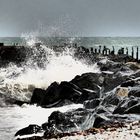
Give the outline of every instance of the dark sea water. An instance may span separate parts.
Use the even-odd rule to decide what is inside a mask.
[[[31,87],[38,88],[47,88],[51,83],[55,81],[60,82],[65,80],[69,81],[75,77],[76,75],[80,75],[87,72],[99,72],[99,69],[96,64],[90,65],[87,64],[78,60],[76,60],[72,57],[72,53],[68,50],[64,55],[56,56],[52,49],[45,47],[51,45],[62,45],[65,43],[76,43],[80,46],[84,46],[88,48],[93,47],[97,47],[100,45],[105,45],[110,48],[114,46],[116,50],[122,47],[129,47],[129,52],[131,55],[131,48],[133,45],[135,49],[136,46],[140,46],[140,37],[134,38],[118,38],[120,37],[112,38],[107,37],[101,38],[102,37],[78,38],[43,38],[29,37],[25,38],[15,37],[12,38],[0,38],[0,42],[2,42],[6,45],[12,45],[17,42],[20,45],[29,45],[26,47],[32,47],[32,44],[36,42],[41,42],[45,45],[40,46],[47,54],[48,50],[51,54],[50,58],[48,58],[49,63],[44,60],[43,59],[43,63],[47,63],[46,67],[43,69],[29,65],[16,66],[16,65],[11,63],[5,68],[0,68],[0,93],[5,95],[9,95],[20,100],[29,101],[32,93],[30,90]],[[46,121],[51,112],[55,110],[59,110],[63,112],[73,108],[78,108],[83,106],[81,105],[75,105],[65,106],[60,108],[56,108],[44,109],[40,107],[25,105],[21,107],[15,106],[6,106],[3,98],[0,98],[0,140],[10,140],[14,139],[14,135],[18,130],[31,124],[36,124],[40,125]],[[37,57],[32,57],[34,58],[29,58],[28,64],[37,61],[32,59]],[[36,56],[36,49],[34,54]]]

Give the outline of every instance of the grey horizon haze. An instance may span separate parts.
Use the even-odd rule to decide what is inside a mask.
[[[0,37],[15,36],[20,36],[24,34],[32,32],[38,35],[43,36],[88,36],[92,37],[97,36],[109,36],[107,37],[116,36],[140,36],[140,0],[0,0]]]

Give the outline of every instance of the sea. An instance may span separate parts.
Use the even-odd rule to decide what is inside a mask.
[[[29,57],[26,64],[24,63],[20,66],[13,63],[9,63],[8,67],[0,67],[0,94],[7,95],[5,96],[10,97],[25,101],[29,101],[31,97],[34,88],[41,88],[46,89],[52,82],[56,81],[60,83],[62,81],[69,81],[73,79],[76,75],[80,75],[87,72],[101,72],[96,64],[90,64],[90,65],[83,60],[79,60],[75,59],[73,55],[73,51],[68,49],[60,55],[56,55],[54,51],[49,46],[55,45],[55,46],[59,45],[60,46],[65,43],[72,44],[77,43],[78,46],[83,46],[89,48],[93,47],[94,48],[100,46],[98,45],[105,46],[111,49],[113,45],[117,53],[120,48],[129,48],[129,54],[131,54],[132,46],[134,47],[134,52],[136,52],[137,45],[140,48],[140,37],[40,37],[28,36],[26,37],[1,37],[0,42],[6,45],[15,45],[13,44],[23,45],[30,48],[34,50],[34,56],[37,56],[39,50],[43,50],[47,55],[49,51],[48,60],[42,59],[45,67],[41,68],[32,64],[37,62],[38,57]],[[14,140],[14,135],[18,130],[28,126],[30,124],[36,124],[40,125],[45,122],[47,122],[48,117],[53,111],[60,110],[61,112],[65,112],[69,110],[78,108],[82,108],[84,106],[81,104],[77,104],[67,105],[62,107],[45,109],[35,105],[29,105],[25,104],[20,107],[15,105],[6,105],[4,96],[0,96],[0,140]],[[34,43],[38,43],[39,42],[43,45],[40,45],[40,49],[34,49]],[[139,53],[139,59],[140,57],[140,51]]]

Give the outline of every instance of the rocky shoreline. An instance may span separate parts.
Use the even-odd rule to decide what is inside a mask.
[[[58,111],[53,112],[49,117],[47,122],[45,122],[40,126],[32,124],[27,127],[20,130],[15,134],[17,140],[39,140],[61,137],[74,135],[78,135],[79,133],[83,133],[90,134],[87,132],[96,133],[102,129],[102,128],[111,126],[111,129],[115,128],[111,125],[119,125],[119,127],[124,127],[128,123],[140,120],[140,68],[140,64],[135,62],[124,63],[110,60],[108,56],[108,58],[103,58],[96,63],[100,69],[100,73],[87,73],[77,76],[72,80],[68,82],[64,81],[60,83],[55,82],[50,85],[47,89],[40,89],[36,88],[33,93],[29,104],[35,104],[44,108],[57,107],[63,106],[68,104],[79,103],[84,105],[84,108],[81,108],[74,110],[69,111],[65,113],[62,113]],[[43,134],[40,136],[38,135]]]
[[[52,135],[47,138],[43,138],[40,136],[35,136],[23,138],[22,140],[46,140],[48,139],[53,140],[57,139],[62,140],[67,140],[84,139],[90,140],[95,139],[127,139],[139,139],[140,137],[140,121],[136,121],[132,123],[116,123],[109,125],[102,126],[101,128],[91,128],[87,130],[81,131],[77,131],[69,133],[59,133],[55,135],[55,134]]]

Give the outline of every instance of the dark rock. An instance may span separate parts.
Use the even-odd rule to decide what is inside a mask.
[[[48,122],[43,124],[42,127],[46,132],[45,131],[45,135],[47,138],[50,134],[51,135],[59,133],[63,133],[62,132],[64,133],[67,132],[76,131],[77,129],[77,127],[81,126],[86,120],[88,116],[88,115],[92,114],[91,111],[89,111],[85,109],[79,108],[79,109],[71,111],[64,113],[62,113],[58,111],[53,112],[49,117],[48,120]]]
[[[111,124],[112,122],[110,119],[104,116],[98,115],[96,115],[95,120],[93,126],[93,127],[98,128],[107,124]]]
[[[69,99],[71,101],[76,103],[81,95],[82,95],[82,90],[76,85],[70,82],[61,82],[60,86],[59,87],[59,91],[62,99]]]
[[[108,108],[104,108],[106,107],[99,105],[101,106],[98,106],[95,110],[96,113],[98,114],[105,113],[103,114],[108,114],[109,113],[107,109]]]
[[[112,90],[116,87],[123,83],[123,82],[127,80],[128,77],[127,76],[117,75],[107,75],[105,78],[103,86],[104,88],[104,92],[107,92]]]
[[[136,78],[140,77],[140,70],[137,71],[133,74],[131,76],[132,78]]]
[[[0,46],[0,54],[1,62],[2,66],[8,64],[9,62],[13,62],[17,64],[19,64],[19,63],[24,61],[26,58],[26,52],[25,54],[26,50],[25,47],[21,46],[16,47],[18,46]]]
[[[101,61],[100,60],[97,64],[100,68],[101,71],[110,71],[115,72],[119,70],[120,70],[120,68],[122,65],[122,63],[115,62],[108,60],[105,61],[107,62]]]
[[[135,105],[139,103],[140,100],[136,99],[137,98],[129,97],[131,98],[126,98],[121,101],[115,109],[113,113],[114,114],[122,114],[129,108],[130,108]]]
[[[129,80],[127,81],[122,83],[121,86],[122,87],[133,87],[135,85],[135,81],[133,80]]]
[[[100,99],[92,99],[94,100],[89,100],[84,102],[84,107],[88,109],[93,109],[97,107],[97,105],[98,107],[100,103]]]
[[[79,103],[82,103],[87,100],[95,99],[100,97],[100,94],[97,92],[93,90],[85,89],[83,89],[82,92],[82,94],[78,100]]]
[[[37,125],[29,125],[29,126],[18,131],[15,135],[15,136],[19,136],[17,135],[21,136],[26,135],[35,134],[41,131],[41,127]]]
[[[104,76],[103,78],[102,74],[96,73],[84,73],[86,74],[82,74],[81,76],[76,76],[71,82],[78,86],[79,88],[84,89],[84,88],[92,90],[99,92],[100,92],[100,90],[99,86],[101,86],[102,85],[104,81]]]
[[[33,94],[31,98],[30,104],[36,104],[41,105],[42,101],[45,96],[46,92],[47,91],[39,88],[35,88],[33,92]]]
[[[43,107],[49,107],[58,106],[62,105],[66,103],[65,101],[68,101],[70,103],[82,103],[86,100],[98,98],[100,97],[100,95],[98,91],[91,90],[89,89],[81,89],[76,85],[71,82],[67,82],[63,81],[65,82],[61,82],[59,86],[59,84],[55,82],[50,85],[47,90],[39,89],[35,89],[32,96],[31,101],[30,103],[33,104],[41,105]],[[99,87],[97,85],[93,84],[96,89],[96,90],[98,89],[99,91]]]
[[[121,100],[119,96],[118,96],[114,93],[111,91],[103,100],[101,104],[104,105],[118,105],[118,104],[120,101]]]
[[[130,96],[139,97],[140,97],[140,86],[135,87],[131,88],[131,89],[128,94],[129,98]]]
[[[132,106],[126,110],[125,109],[124,114],[140,114],[140,103],[137,104],[133,106]]]
[[[125,64],[130,68],[130,69],[134,71],[139,70],[140,67],[139,67],[138,63],[134,62],[129,62]]]
[[[59,89],[58,91],[59,85],[57,82],[55,82],[53,83],[49,86],[45,92],[46,92],[44,97],[41,102],[41,106],[49,105],[54,103],[60,100],[61,99]]]

